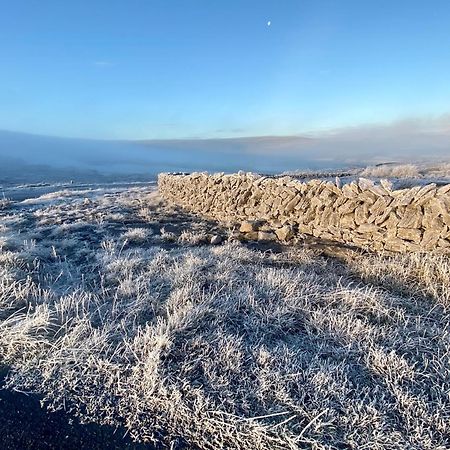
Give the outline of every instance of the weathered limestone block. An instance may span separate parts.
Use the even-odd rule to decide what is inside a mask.
[[[392,194],[393,186],[392,182],[386,179],[381,179],[380,182],[381,186],[390,194]]]
[[[430,199],[424,207],[424,210],[427,209],[435,216],[448,214],[449,213],[450,203],[450,199],[447,203],[446,198],[433,197],[435,198]]]
[[[438,242],[438,247],[445,248],[450,248],[450,241],[445,239],[439,239]]]
[[[281,203],[283,207],[287,207],[286,206],[295,196],[291,194],[286,190],[284,190],[280,195],[282,202]]]
[[[309,209],[310,201],[310,200],[305,197],[304,196],[294,208],[295,211],[304,211],[308,209]]]
[[[390,238],[386,241],[384,246],[385,250],[395,252],[404,252],[407,248],[404,241],[401,239],[397,238],[393,237],[395,238]]]
[[[355,244],[362,247],[368,247],[370,246],[372,242],[369,237],[363,236],[364,235],[357,236],[359,235],[353,235],[351,241]]]
[[[336,194],[329,189],[327,185],[326,185],[324,189],[322,191],[319,196],[319,198],[324,205],[329,206],[333,204],[336,199]]]
[[[243,211],[244,215],[250,219],[251,220],[255,220],[255,216],[256,218],[258,215],[258,211],[252,207],[245,207]]]
[[[430,250],[434,248],[439,240],[441,235],[441,231],[437,231],[432,229],[429,229],[425,230],[422,238],[421,245],[424,250]]]
[[[443,214],[442,218],[443,222],[447,225],[446,226],[450,227],[450,213],[446,213],[444,214]]]
[[[259,231],[252,231],[244,234],[244,236],[246,240],[249,240],[254,241],[258,240]]]
[[[382,213],[377,216],[374,215],[370,216],[368,222],[370,223],[374,223],[377,225],[384,223],[394,210],[393,206],[388,206]]]
[[[422,224],[422,215],[423,217],[422,211],[420,207],[416,205],[411,205],[406,208],[405,211],[398,224],[399,228],[421,228]]]
[[[424,228],[428,229],[432,229],[441,232],[446,225],[443,220],[443,218],[439,216],[439,212],[432,208],[424,207],[424,213],[422,223]]]
[[[353,235],[353,231],[351,230],[346,229],[342,228],[342,238],[343,242],[347,242],[345,243],[351,242],[352,237]]]
[[[355,221],[357,225],[360,225],[368,222],[369,214],[368,204],[364,203],[360,205],[355,209]],[[361,198],[360,196],[359,199]]]
[[[438,187],[437,193],[438,195],[442,195],[449,194],[450,192],[450,184],[448,184],[443,186],[439,188]]]
[[[356,224],[354,219],[354,215],[351,213],[345,215],[340,218],[340,224],[341,228],[354,229],[356,228]]]
[[[361,191],[357,184],[358,183],[353,182],[352,183],[344,185],[341,190],[344,197],[352,199],[353,198],[357,198]]]
[[[372,216],[379,216],[384,213],[385,209],[389,206],[392,201],[392,197],[383,196],[379,196],[378,198],[372,206],[370,206],[369,211]]]
[[[384,242],[386,238],[386,232],[385,230],[381,230],[376,232],[371,233],[371,239],[375,242]]]
[[[263,196],[263,190],[257,187],[252,190],[251,199],[256,203],[260,201]]]
[[[303,224],[299,224],[298,229],[300,233],[312,235],[313,231],[313,227],[311,225]]]
[[[281,189],[277,189],[277,194],[280,198],[282,202],[283,201],[287,198],[289,194],[286,192],[285,188]]]
[[[405,189],[401,191],[400,190],[400,195],[395,195],[395,198],[392,204],[394,207],[401,206],[407,206],[411,204],[416,197],[421,187],[419,186],[409,189]]]
[[[285,212],[288,213],[292,212],[299,203],[301,201],[301,197],[297,195],[292,198],[286,206],[285,208]]]
[[[310,208],[314,209],[318,209],[321,210],[324,206],[320,198],[318,197],[313,197],[311,200],[310,204]]]
[[[282,201],[281,197],[276,197],[272,205],[273,211],[279,213],[280,211],[281,201]]]
[[[324,187],[333,193],[338,197],[342,195],[342,192],[339,186],[337,186],[337,184],[331,182],[327,182]]]
[[[447,230],[443,231],[441,234],[442,238],[448,240],[450,240],[450,227],[448,227]]]
[[[411,252],[419,252],[423,251],[423,249],[420,244],[408,241],[404,241],[404,243],[406,247],[406,251]]]
[[[355,229],[358,233],[363,233],[361,234],[369,233],[379,232],[379,227],[373,224],[369,224],[365,223],[367,224],[362,224]]]
[[[312,209],[307,209],[301,216],[303,224],[304,223],[309,223],[313,221],[317,216],[314,210]]]
[[[355,199],[350,199],[348,200],[342,205],[338,208],[339,214],[343,216],[354,212],[357,207],[359,203],[356,199],[356,196]]]
[[[330,223],[330,218],[333,213],[334,212],[332,208],[328,206],[329,207],[325,207],[325,208],[321,213],[317,214],[316,221],[318,218],[318,223],[323,226],[328,226]]]
[[[342,230],[338,227],[333,225],[329,225],[328,228],[327,227],[329,233],[331,234],[336,238],[342,238]]]
[[[319,238],[323,235],[324,229],[321,228],[323,227],[317,226],[315,227],[313,227],[312,235],[315,237]]]
[[[379,197],[372,192],[367,190],[362,192],[358,195],[358,199],[362,202],[368,206],[370,206],[374,204],[377,200],[378,198]]]
[[[364,178],[359,178],[358,183],[359,188],[363,191],[367,191],[374,187],[375,185],[374,181]]]
[[[333,204],[333,206],[337,211],[341,205],[342,206],[346,201],[347,203],[348,199],[349,198],[342,196],[344,195],[341,195],[337,197]]]
[[[415,243],[420,243],[422,238],[422,231],[418,229],[414,228],[399,228],[397,231],[397,236],[398,238],[406,240],[411,241]]]
[[[378,196],[390,196],[390,192],[380,185],[375,185],[372,187],[368,189],[373,193]]]
[[[369,249],[376,252],[380,252],[384,251],[384,243],[380,241],[375,241],[371,243]]]
[[[331,226],[335,226],[335,227],[339,226],[339,216],[337,212],[333,211],[330,215],[328,219],[328,225]]]
[[[435,197],[435,196],[437,192],[436,186],[435,184],[431,184],[421,188],[421,189],[418,193],[416,198],[414,202],[417,206],[422,206],[426,204],[431,198]]]

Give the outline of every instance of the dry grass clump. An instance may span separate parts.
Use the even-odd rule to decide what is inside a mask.
[[[440,163],[440,164],[432,166],[429,167],[426,174],[429,176],[436,177],[440,177],[445,178],[450,177],[450,163]]]
[[[189,230],[184,230],[180,235],[178,238],[178,242],[181,244],[193,246],[208,242],[208,235],[203,231],[198,232]]]
[[[415,178],[420,177],[420,173],[418,167],[413,164],[401,164],[403,165],[385,164],[387,165],[368,166],[362,171],[360,175],[366,177],[389,178]]]
[[[133,228],[135,229],[130,229],[125,232],[121,235],[122,240],[125,241],[135,244],[141,244],[147,242],[152,234],[152,230],[144,228]]]
[[[6,198],[0,198],[0,210],[5,210],[11,206],[12,204],[11,200],[10,200]]]
[[[442,162],[438,164],[382,164],[374,166],[367,166],[359,175],[365,177],[400,179],[411,179],[411,183],[415,179],[420,178],[425,180],[439,178],[444,179],[450,177],[450,162]]]
[[[378,285],[396,290],[401,294],[425,297],[429,297],[446,307],[450,307],[450,260],[448,256],[428,253],[413,253],[408,254],[385,256],[367,256],[349,261],[349,265],[365,280]]]
[[[442,272],[437,271],[438,259],[423,257],[433,275],[419,275],[419,261],[386,260],[384,275],[368,275],[374,260],[365,255],[355,266],[317,256],[312,250],[296,248],[280,253],[263,252],[232,241],[220,247],[187,245],[175,226],[170,246],[154,229],[145,246],[125,246],[123,237],[130,229],[149,226],[141,214],[144,200],[152,210],[149,215],[167,225],[172,213],[144,190],[125,193],[114,198],[95,196],[89,203],[72,201],[68,195],[60,206],[39,205],[16,213],[23,216],[8,222],[10,228],[21,227],[24,240],[35,234],[34,248],[21,244],[0,258],[0,358],[12,368],[8,378],[8,387],[42,393],[50,408],[64,408],[85,420],[125,426],[135,439],[180,448],[291,449],[304,448],[327,449],[363,448],[378,449],[444,449],[449,447],[450,336],[445,296],[439,285],[448,279],[448,260],[442,259]],[[402,263],[403,276],[396,285],[388,279]],[[68,247],[61,245],[68,233],[79,245]],[[420,287],[410,294],[411,279]],[[127,224],[116,215],[126,216]]]

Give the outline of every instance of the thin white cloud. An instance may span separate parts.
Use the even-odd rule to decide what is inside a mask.
[[[104,60],[97,60],[92,63],[95,67],[99,67],[103,68],[110,67],[114,66],[115,64],[110,61]]]

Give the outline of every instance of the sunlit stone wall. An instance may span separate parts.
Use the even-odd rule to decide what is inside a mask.
[[[245,173],[227,175],[219,174],[194,173],[189,175],[169,174],[160,174],[158,179],[159,191],[164,198],[190,211],[216,220],[229,222],[262,221],[268,224],[279,239],[286,240],[292,236],[303,234],[377,251],[405,252],[410,251],[431,251],[450,252],[450,185],[438,187],[434,184],[392,191],[389,183],[383,181],[379,184],[363,178],[340,187],[333,182],[317,180],[302,182],[289,177],[274,178]]]

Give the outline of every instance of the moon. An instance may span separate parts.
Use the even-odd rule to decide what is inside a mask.
[[[267,23],[267,26],[270,27],[271,26],[271,22],[270,19]]]

